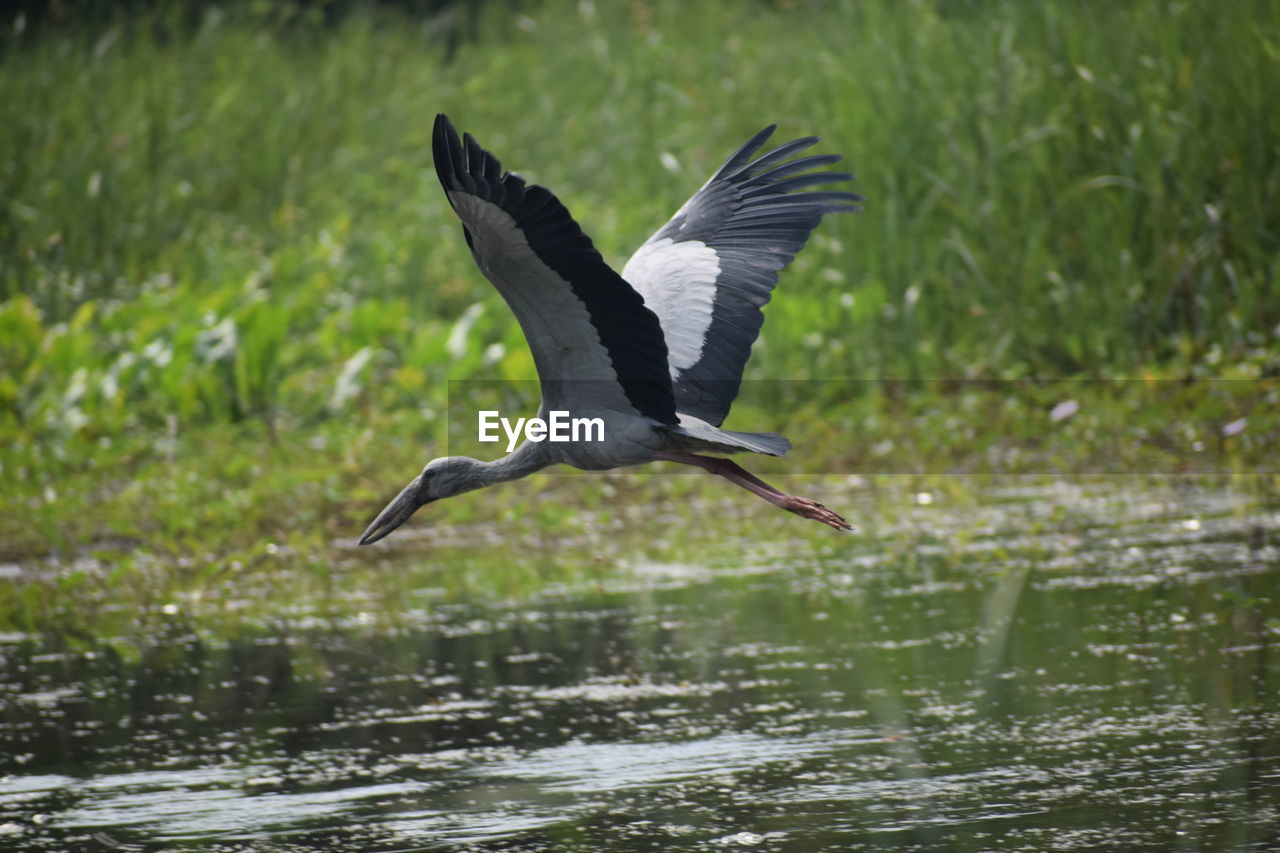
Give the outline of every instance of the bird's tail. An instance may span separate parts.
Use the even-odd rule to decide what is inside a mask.
[[[726,453],[751,452],[773,456],[781,456],[790,450],[791,444],[785,436],[777,433],[741,432],[721,429],[684,416],[682,424],[664,428],[692,440],[691,444],[699,445],[695,448],[711,452]]]
[[[724,430],[718,430],[723,435],[730,436],[745,449],[754,452],[774,456],[781,456],[788,452],[791,447],[789,440],[783,435],[776,433],[741,432]]]

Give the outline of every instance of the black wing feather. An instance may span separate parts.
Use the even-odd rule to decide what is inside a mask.
[[[752,160],[776,127],[771,125],[752,137],[726,160],[713,176],[647,244],[663,240],[701,242],[715,251],[719,265],[712,314],[699,360],[675,375],[677,409],[718,426],[722,423],[739,391],[742,372],[763,322],[762,307],[768,302],[781,270],[791,262],[826,213],[857,211],[862,197],[851,192],[800,190],[853,179],[848,172],[810,172],[840,161],[840,155],[826,154],[787,159],[820,141],[814,136],[787,142]]]
[[[667,348],[658,317],[647,307],[638,292],[605,262],[590,240],[551,191],[536,185],[527,185],[520,176],[503,171],[499,161],[468,134],[461,138],[446,116],[438,114],[433,131],[433,157],[436,171],[446,194],[460,190],[498,206],[514,220],[537,257],[570,286],[577,299],[583,303],[627,399],[642,414],[664,424],[677,424],[675,400],[667,363]],[[575,377],[553,377],[558,380],[570,380]]]

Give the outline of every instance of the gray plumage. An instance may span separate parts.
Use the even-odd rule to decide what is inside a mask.
[[[611,269],[563,205],[545,188],[527,185],[468,135],[460,137],[447,118],[439,115],[432,136],[436,171],[476,262],[511,307],[529,343],[542,387],[541,417],[558,409],[604,422],[604,441],[525,442],[504,458],[490,463],[458,456],[434,460],[383,509],[360,538],[360,545],[380,540],[426,503],[521,477],[554,463],[601,470],[662,460],[692,465],[724,477],[782,508],[841,530],[852,529],[842,517],[812,500],[780,492],[726,459],[701,456],[696,452],[784,454],[791,444],[779,434],[738,432],[719,428],[739,388],[742,372],[779,271],[788,264],[825,213],[855,210],[859,195],[805,189],[851,178],[845,173],[808,171],[838,161],[836,154],[784,160],[816,143],[816,138],[798,139],[751,160],[775,128],[765,128],[734,153],[701,189],[630,260],[620,275]]]

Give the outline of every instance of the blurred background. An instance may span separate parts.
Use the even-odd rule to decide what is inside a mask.
[[[779,141],[813,133],[857,175],[865,212],[828,219],[781,281],[730,427],[781,430],[822,448],[766,470],[803,472],[1090,471],[1254,470],[1274,444],[1275,377],[1280,366],[1280,112],[1280,12],[1267,0],[1232,5],[1144,0],[1121,3],[842,0],[777,2],[425,2],[32,3],[8,5],[0,34],[0,435],[0,559],[25,561],[107,546],[188,555],[221,565],[272,540],[312,553],[353,532],[445,442],[449,389],[469,380],[530,380],[533,366],[518,326],[472,262],[430,167],[430,121],[443,111],[521,174],[556,191],[613,264],[621,264],[749,134],[776,121]],[[484,505],[459,501],[439,517],[466,521]],[[527,516],[529,491],[499,511]]]

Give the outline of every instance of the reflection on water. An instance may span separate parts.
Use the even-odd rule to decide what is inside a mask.
[[[982,507],[955,514],[922,506],[912,547],[888,549],[858,538],[749,567],[644,566],[612,584],[515,603],[466,603],[407,613],[394,630],[304,619],[221,638],[175,628],[133,657],[111,643],[76,649],[9,636],[0,671],[0,849],[394,850],[941,849],[951,850],[1270,849],[1280,843],[1280,592],[1274,514],[1241,506],[1228,495],[1199,495],[1194,510],[1121,495],[1073,497],[1068,519],[1043,494],[1007,492]]]

